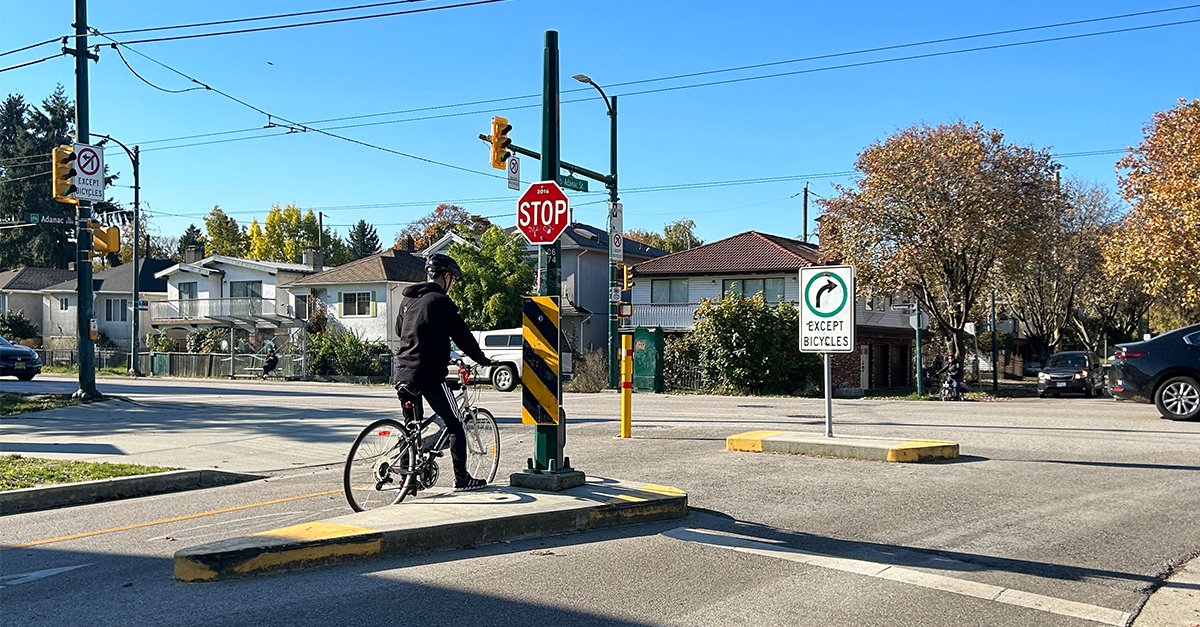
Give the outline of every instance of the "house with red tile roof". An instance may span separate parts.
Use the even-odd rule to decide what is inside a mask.
[[[667,333],[686,333],[694,329],[693,314],[703,299],[715,300],[733,294],[750,296],[762,292],[767,301],[794,304],[799,301],[799,269],[820,263],[817,246],[810,243],[755,231],[749,231],[712,243],[641,262],[633,266],[634,283],[631,292],[633,316],[622,321],[623,330],[628,331],[637,326],[660,327]],[[907,315],[892,308],[891,298],[859,299],[856,312],[858,349],[855,353],[836,355],[833,361],[835,386],[870,388],[906,387],[914,383],[913,345],[915,332],[908,324]],[[798,341],[798,335],[786,341]]]

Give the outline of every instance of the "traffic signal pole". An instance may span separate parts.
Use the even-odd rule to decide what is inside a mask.
[[[91,258],[92,237],[89,223],[92,216],[91,201],[80,199],[77,205],[77,255],[76,260],[77,282],[77,341],[79,368],[79,388],[72,396],[85,400],[94,400],[101,396],[96,387],[94,344],[90,334],[90,329],[94,316],[94,300]],[[75,0],[75,47],[71,53],[75,57],[76,71],[76,142],[86,144],[90,141],[88,82],[88,60],[94,57],[87,52],[87,0]]]

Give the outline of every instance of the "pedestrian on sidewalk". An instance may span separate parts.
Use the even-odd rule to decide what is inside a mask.
[[[263,367],[261,378],[265,380],[270,372],[276,369],[278,365],[278,358],[274,349],[270,349],[267,354]]]

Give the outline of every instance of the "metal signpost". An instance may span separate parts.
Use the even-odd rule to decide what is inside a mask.
[[[814,266],[800,269],[801,298],[799,339],[801,352],[824,354],[824,374],[826,437],[833,437],[832,426],[832,376],[831,353],[853,353],[856,349],[855,267],[851,266]]]

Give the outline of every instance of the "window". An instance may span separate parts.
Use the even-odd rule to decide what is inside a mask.
[[[784,290],[785,280],[781,278],[748,278],[733,280],[723,280],[722,285],[723,295],[731,292],[738,296],[752,297],[757,294],[762,293],[766,302],[780,302],[784,300]]]
[[[262,298],[262,281],[234,281],[230,283],[230,298]]]
[[[128,299],[121,299],[105,298],[106,310],[106,315],[105,320],[109,322],[113,322],[117,321],[124,322],[128,321]]]
[[[651,280],[651,303],[688,303],[688,279],[660,279],[662,280]]]
[[[66,297],[62,297],[58,299],[59,301],[59,311],[67,311],[69,308],[70,299]]]
[[[342,294],[342,317],[359,316],[368,316],[372,315],[372,292],[350,292]]]
[[[309,301],[307,295],[294,295],[294,309],[296,317],[300,319],[308,319],[310,311],[309,310]]]
[[[193,300],[198,298],[198,286],[197,282],[185,282],[179,284],[179,298],[182,300]]]
[[[484,337],[484,346],[489,347],[509,346],[509,336],[492,335]]]
[[[509,335],[509,346],[516,347],[522,347],[524,343],[523,339],[523,335],[519,334]]]

